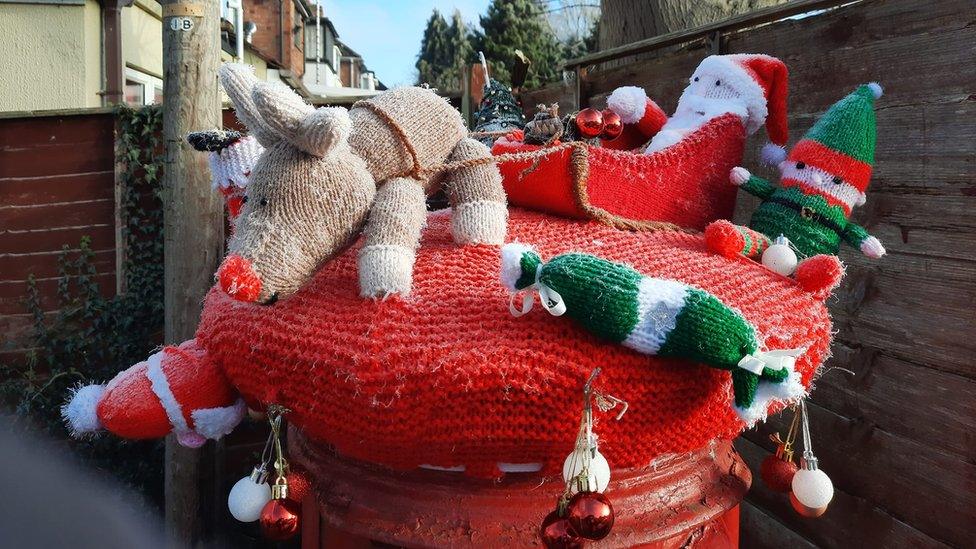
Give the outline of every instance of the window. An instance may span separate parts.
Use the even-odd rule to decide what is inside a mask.
[[[161,79],[129,67],[125,67],[125,82],[124,91],[126,104],[136,106],[162,103],[163,97],[163,83]]]

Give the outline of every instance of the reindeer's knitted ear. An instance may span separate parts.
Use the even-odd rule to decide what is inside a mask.
[[[321,107],[303,119],[295,143],[304,151],[315,156],[324,157],[342,145],[346,143],[352,129],[352,122],[346,109],[339,107]]]
[[[293,91],[281,82],[257,82],[251,90],[251,99],[262,119],[277,135],[299,148],[303,148],[300,142],[302,120],[314,111],[313,107],[309,105]]]
[[[219,69],[218,73],[221,84],[234,105],[237,118],[245,124],[261,145],[267,148],[279,141],[280,137],[266,124],[254,103],[251,96],[252,89],[259,82],[253,73],[253,67],[243,64],[225,64]]]

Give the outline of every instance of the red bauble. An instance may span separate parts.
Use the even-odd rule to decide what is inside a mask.
[[[288,473],[287,478],[289,488],[288,491],[288,499],[298,502],[301,502],[312,490],[311,484],[306,473],[301,470],[293,470]]]
[[[763,460],[760,469],[761,477],[766,486],[772,490],[777,492],[784,493],[790,492],[793,478],[798,469],[797,463],[791,461],[787,461],[775,455],[770,455]]]
[[[582,537],[591,540],[600,540],[607,536],[611,531],[615,518],[613,508],[609,500],[604,494],[596,492],[579,492],[568,503],[568,519],[572,529]]]
[[[600,111],[590,108],[579,111],[575,117],[575,121],[579,134],[583,137],[588,139],[597,137],[603,132],[604,124],[603,115]]]
[[[290,499],[272,499],[263,507],[259,520],[264,537],[271,541],[283,541],[289,539],[299,532],[300,526],[300,504]]]
[[[602,112],[603,126],[603,130],[600,137],[606,140],[612,140],[618,137],[623,132],[623,123],[620,116],[610,109],[606,109]]]
[[[546,516],[542,523],[540,530],[540,537],[544,545],[549,549],[578,549],[583,547],[584,543],[583,539],[575,532],[569,523],[567,517],[561,517],[557,511],[553,511]]]

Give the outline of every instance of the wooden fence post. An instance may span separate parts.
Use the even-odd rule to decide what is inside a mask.
[[[189,131],[221,128],[220,98],[217,80],[220,50],[218,2],[206,0],[163,0],[163,54],[164,74],[163,135],[166,149],[164,170],[165,340],[171,345],[193,338],[206,292],[212,286],[213,276],[221,258],[224,243],[221,200],[211,189],[206,155],[191,150],[184,138]],[[196,451],[181,447],[172,435],[166,440],[165,509],[168,544],[173,547],[197,547],[210,536],[216,511],[212,443]]]

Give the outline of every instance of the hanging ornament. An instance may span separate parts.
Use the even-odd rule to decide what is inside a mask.
[[[545,547],[549,549],[578,549],[583,547],[584,541],[572,528],[567,517],[561,516],[559,511],[555,510],[548,514],[543,521],[540,531],[540,537]]]
[[[564,460],[563,473],[565,488],[557,503],[557,509],[544,518],[540,532],[540,537],[546,547],[581,547],[584,539],[597,540],[608,536],[614,521],[614,511],[609,499],[602,492],[606,489],[610,479],[610,468],[608,462],[598,451],[598,439],[593,430],[593,404],[603,413],[619,405],[623,405],[616,417],[618,421],[627,410],[627,403],[615,397],[596,393],[592,388],[593,381],[600,372],[598,367],[590,376],[583,389],[584,396],[582,416],[573,452]]]
[[[572,483],[574,488],[578,488],[578,482],[574,482],[580,475],[587,457],[582,454],[590,452],[589,460],[588,475],[585,482],[592,491],[603,492],[609,483],[611,473],[609,464],[604,456],[598,450],[595,436],[589,448],[582,451],[575,450],[565,459],[562,472],[564,481],[568,483]]]
[[[763,252],[761,259],[763,265],[773,271],[784,276],[790,276],[796,269],[798,262],[798,258],[789,241],[784,235],[780,235],[775,239],[773,244]]]
[[[614,140],[623,132],[623,123],[620,115],[608,108],[602,111],[603,129],[600,137],[605,140]]]
[[[818,468],[817,459],[813,453],[808,418],[805,401],[800,401],[801,420],[804,448],[803,456],[800,468],[794,476],[792,482],[791,503],[796,512],[805,517],[813,518],[821,516],[826,510],[834,494],[833,484],[828,476]]]
[[[575,124],[578,130],[579,135],[586,139],[598,138],[603,130],[604,123],[602,113],[596,109],[588,108],[578,112],[575,117]]]
[[[275,456],[274,465],[276,477],[274,483],[271,487],[271,500],[267,502],[261,510],[259,519],[262,533],[266,539],[273,541],[283,541],[289,539],[299,532],[300,523],[301,504],[289,498],[289,486],[288,482],[289,466],[284,454],[281,437],[283,417],[287,410],[279,405],[271,405],[268,410],[273,448]]]
[[[249,476],[241,478],[232,488],[228,497],[228,507],[230,512],[235,519],[242,522],[253,522],[259,519],[263,508],[272,498],[272,491],[267,481],[268,473],[263,464],[254,468]]]
[[[776,433],[770,437],[773,442],[777,444],[775,455],[767,456],[761,464],[760,471],[763,482],[773,491],[784,493],[790,492],[793,478],[798,469],[798,467],[793,458],[793,445],[800,416],[798,411],[794,406],[794,415],[785,441]]]
[[[615,519],[614,512],[611,502],[604,494],[596,492],[578,492],[568,503],[568,518],[570,526],[582,537],[591,540],[601,540],[610,533]]]

